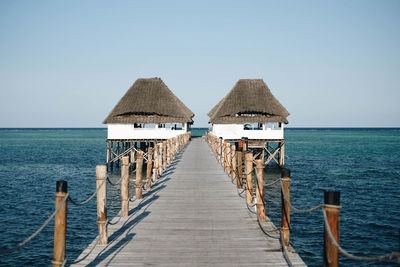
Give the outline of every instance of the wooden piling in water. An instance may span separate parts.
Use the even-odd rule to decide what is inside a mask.
[[[248,152],[246,152],[245,157],[245,162],[246,182],[246,187],[245,185],[246,193],[246,200],[248,204],[251,204],[253,200],[253,195],[252,197],[253,189],[252,173],[253,169],[253,154]]]
[[[136,172],[136,183],[135,187],[136,191],[136,198],[138,199],[142,199],[142,177],[143,159],[143,151],[139,150],[137,153],[137,157]]]
[[[265,222],[266,220],[265,212],[264,197],[264,161],[261,159],[257,159],[256,161],[255,159],[256,167],[257,178],[256,189],[256,200],[257,216],[259,221],[261,222]]]
[[[121,172],[121,217],[127,217],[129,212],[129,163],[129,159],[127,156],[123,156],[125,157],[122,157]]]
[[[67,216],[67,200],[65,200],[61,207],[55,216],[54,229],[54,239],[53,258],[53,262],[52,260],[53,267],[59,267],[64,266],[66,257],[65,256],[66,238]],[[61,203],[67,195],[68,190],[67,189],[67,181],[57,181],[56,185],[55,202],[55,208],[57,209]]]
[[[113,142],[111,142],[110,147],[110,169],[112,172],[114,163],[113,160],[114,156],[113,151],[114,153],[113,146]]]
[[[326,213],[328,222],[330,228],[334,238],[339,245],[339,226],[340,204],[340,192],[336,191],[324,191],[324,202],[325,204],[324,209]],[[323,265],[327,267],[335,267],[339,266],[339,253],[338,249],[334,246],[329,237],[328,233],[324,226],[324,260]]]
[[[135,147],[133,144],[132,149],[130,152],[130,163],[131,163],[130,165],[133,169],[134,164],[136,160],[135,154],[136,155]]]
[[[146,177],[146,186],[149,190],[151,187],[151,180],[152,166],[152,162],[153,148],[151,147],[148,148],[147,158],[147,162]]]
[[[110,159],[110,146],[109,141],[107,141],[107,145],[106,158],[106,162],[107,170],[109,165]]]
[[[120,142],[117,142],[117,156],[121,155],[120,154]],[[120,165],[120,159],[117,159],[116,163],[116,167],[119,167]]]
[[[290,170],[288,169],[282,169],[281,174],[282,187],[281,198],[282,203],[281,212],[281,229],[285,246],[289,246],[290,240],[290,228],[289,230],[290,224],[290,181],[291,183],[290,174]],[[287,200],[286,200],[284,196],[286,196]]]
[[[96,177],[97,199],[97,220],[98,224],[99,242],[100,245],[104,245],[108,244],[108,239],[107,218],[107,214],[106,201],[107,197],[106,192],[106,186],[107,166],[105,165],[96,165]]]
[[[285,164],[285,145],[284,141],[280,143],[279,159],[279,163],[280,167],[282,167],[283,168]]]

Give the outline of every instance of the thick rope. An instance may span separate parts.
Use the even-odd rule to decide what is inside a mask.
[[[324,218],[325,228],[328,233],[329,238],[332,243],[339,251],[341,253],[345,256],[351,259],[356,261],[367,262],[375,262],[380,261],[389,260],[393,259],[397,257],[397,258],[400,263],[400,252],[391,252],[391,253],[375,257],[362,257],[356,256],[348,252],[341,247],[336,241],[336,240],[333,235],[329,226],[328,220],[325,209],[322,209],[323,216]]]
[[[108,176],[107,179],[108,183],[109,183],[113,186],[119,185],[121,183],[122,179],[121,177],[116,183],[115,181],[115,183],[110,180]]]
[[[81,206],[87,204],[90,200],[94,198],[99,190],[105,183],[107,179],[104,179],[104,180],[91,196],[87,199],[83,201],[78,203],[78,202],[75,201],[69,196],[68,195],[68,199],[73,205],[77,206]]]
[[[61,208],[66,200],[67,200],[69,195],[67,194],[52,214],[39,228],[37,231],[36,231],[30,236],[16,246],[12,248],[6,249],[1,249],[0,251],[0,255],[8,254],[17,250],[23,247],[24,246],[36,237],[49,223]]]
[[[285,190],[281,190],[283,196],[285,200],[289,205],[292,210],[298,213],[310,213],[315,211],[324,207],[324,204],[320,204],[312,208],[308,209],[299,209],[293,206],[286,195],[287,194],[283,191]],[[282,181],[281,182],[281,188],[283,188]]]
[[[283,238],[283,234],[281,230],[280,233],[280,241],[282,249],[282,252],[285,259],[289,267],[293,266],[293,265],[289,258],[287,249],[283,241],[284,240]]]

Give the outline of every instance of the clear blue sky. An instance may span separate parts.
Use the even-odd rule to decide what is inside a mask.
[[[195,127],[207,126],[208,118],[206,114],[234,85],[239,78],[263,78],[274,94],[290,112],[289,127],[380,126],[400,126],[400,1],[174,1],[1,1],[0,5],[0,127],[102,127],[101,122],[133,82],[140,77],[161,77],[168,86],[195,114]]]

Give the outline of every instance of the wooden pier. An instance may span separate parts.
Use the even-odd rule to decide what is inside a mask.
[[[212,151],[203,138],[192,140],[166,169],[152,189],[144,194],[142,200],[130,203],[129,217],[114,217],[108,227],[109,245],[98,245],[95,239],[82,253],[76,260],[81,262],[72,266],[143,266],[147,265],[180,266],[287,266],[288,264],[284,257],[279,239],[267,236],[259,227],[256,217],[248,209],[245,200],[238,196],[236,186],[232,185],[231,180],[215,158]],[[306,266],[301,259],[290,246],[288,254],[291,263],[295,266]],[[264,229],[274,229],[275,227],[267,217],[267,222],[263,224]],[[270,234],[277,237],[279,232]]]

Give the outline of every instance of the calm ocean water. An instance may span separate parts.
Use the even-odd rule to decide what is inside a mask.
[[[323,202],[323,189],[331,189],[341,191],[341,243],[344,248],[360,256],[372,256],[400,249],[400,129],[287,129],[285,133],[286,137],[286,166],[292,170],[292,182],[291,187],[292,203],[299,208],[307,208]],[[54,194],[56,180],[67,180],[70,196],[79,201],[87,198],[95,189],[95,164],[104,164],[106,129],[0,129],[0,248],[12,247],[36,230],[54,209]],[[319,211],[311,214],[292,214],[291,244],[309,266],[320,266],[322,261],[323,229],[323,214]],[[97,230],[96,219],[96,202],[94,201],[83,207],[68,206],[67,259],[72,261],[95,238]],[[0,266],[20,266],[24,265],[45,266],[51,265],[53,238],[53,221],[40,235],[21,250],[5,256],[0,256]],[[267,214],[278,226],[280,223],[280,192],[278,186],[265,189],[267,204]],[[108,185],[108,209],[109,217],[115,216],[119,208],[119,191]],[[361,264],[341,257],[342,266],[397,266],[395,261],[381,263]],[[266,173],[267,182],[280,176],[276,168],[267,168]],[[193,129],[193,135],[201,135],[205,130]]]

